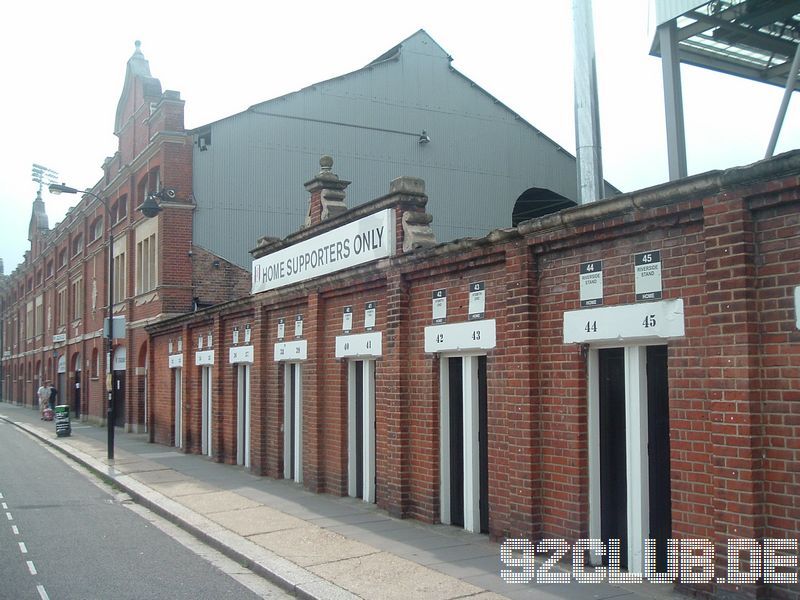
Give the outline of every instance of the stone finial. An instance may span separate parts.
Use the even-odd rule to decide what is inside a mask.
[[[311,195],[308,202],[308,208],[304,227],[308,227],[345,212],[347,208],[344,202],[346,188],[351,182],[342,180],[332,171],[334,161],[330,155],[324,155],[319,159],[320,171],[317,176],[305,184],[306,189]]]

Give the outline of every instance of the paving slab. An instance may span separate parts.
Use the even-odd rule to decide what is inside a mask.
[[[273,551],[300,566],[305,567],[339,561],[346,559],[379,553],[377,549],[362,543],[311,525],[306,525],[300,528],[250,536],[250,540],[263,547]]]
[[[149,461],[135,460],[126,462],[119,460],[115,460],[113,463],[114,468],[119,471],[126,474],[139,473],[149,471],[163,470],[164,466],[158,463]],[[105,460],[101,462],[108,464]]]
[[[162,469],[159,470],[145,471],[137,473],[133,473],[132,476],[140,482],[148,484],[158,484],[168,482],[189,481],[189,477],[171,469]]]
[[[188,478],[183,480],[169,481],[154,483],[150,484],[153,488],[168,496],[176,498],[181,496],[210,493],[218,490],[214,487],[193,478]]]
[[[307,522],[266,506],[258,506],[250,508],[215,513],[208,515],[211,519],[234,532],[247,537],[259,534],[292,529],[297,529],[308,526]]]
[[[331,531],[347,536],[360,533],[387,533],[391,531],[401,530],[405,531],[409,528],[407,523],[399,520],[389,519],[377,521],[370,521],[357,524],[349,524],[332,526],[326,527]]]
[[[437,572],[407,560],[385,552],[381,552],[376,554],[309,567],[312,572],[366,599],[395,600],[444,600],[465,597],[485,591],[475,586]]]
[[[356,524],[377,522],[390,520],[390,518],[377,512],[355,512],[336,517],[318,517],[310,518],[307,520],[321,527],[328,528],[344,525],[352,525]]]
[[[219,491],[213,492],[181,496],[176,500],[185,506],[202,514],[207,515],[217,512],[221,512],[258,506],[259,504],[240,495],[229,491]]]

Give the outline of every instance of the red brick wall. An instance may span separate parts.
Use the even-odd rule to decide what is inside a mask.
[[[197,299],[202,307],[225,302],[248,295],[251,289],[251,274],[246,270],[210,252],[199,246],[193,245],[191,258],[193,289],[193,297]]]
[[[283,477],[283,365],[272,360],[278,317],[286,318],[286,340],[293,339],[294,314],[303,313],[309,359],[304,363],[304,487],[339,495],[347,493],[347,364],[334,358],[335,337],[342,334],[342,308],[353,305],[354,333],[362,333],[364,303],[378,301],[376,330],[383,332],[383,354],[376,367],[376,503],[391,513],[435,523],[439,518],[439,357],[424,352],[424,328],[431,323],[431,292],[446,287],[449,323],[467,321],[468,284],[482,280],[486,286],[486,319],[496,319],[498,346],[487,352],[490,534],[494,537],[589,537],[587,357],[584,347],[563,343],[563,314],[579,308],[579,264],[603,259],[604,306],[635,304],[633,254],[653,250],[661,251],[664,299],[683,299],[685,336],[668,342],[668,361],[672,522],[673,538],[711,538],[718,546],[718,576],[725,573],[725,543],[732,537],[796,538],[800,529],[798,463],[800,448],[800,334],[794,324],[793,288],[800,284],[800,179],[785,175],[785,163],[797,166],[798,153],[739,171],[715,173],[547,217],[480,242],[456,242],[225,304],[151,328],[159,366],[166,361],[163,341],[174,329],[213,319],[222,350],[215,366],[215,403],[221,437],[220,460],[235,462],[235,378],[227,354],[233,327],[252,323],[255,355],[252,378],[252,468],[255,473]],[[798,599],[797,589],[762,587],[737,590],[744,595]],[[160,403],[153,416],[157,437],[168,439],[170,404]],[[154,394],[167,391],[165,368],[154,371]],[[720,596],[737,591],[718,585],[704,590]]]

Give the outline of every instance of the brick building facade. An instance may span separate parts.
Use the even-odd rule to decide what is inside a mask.
[[[800,283],[800,151],[742,168],[712,172],[531,220],[486,236],[436,245],[431,233],[423,182],[409,177],[393,181],[388,195],[345,212],[342,201],[347,183],[332,174],[330,161],[305,187],[310,193],[309,226],[283,240],[261,239],[253,252],[253,295],[150,326],[149,380],[151,439],[270,477],[293,479],[311,491],[361,497],[398,516],[452,524],[497,538],[621,538],[622,565],[641,573],[645,538],[709,539],[715,546],[717,574],[725,575],[727,542],[734,538],[794,540],[794,584],[707,584],[693,588],[716,597],[800,598],[796,581],[797,538],[800,531],[800,335],[796,305]]]
[[[113,241],[115,317],[125,317],[125,335],[116,341],[112,360],[116,390],[115,424],[135,431],[146,427],[148,338],[143,325],[241,295],[248,281],[246,272],[192,245],[193,201],[191,191],[192,138],[184,129],[184,103],[177,91],[162,91],[160,81],[153,77],[138,44],[127,64],[125,80],[116,115],[114,131],[119,140],[118,151],[103,162],[103,178],[88,191],[105,199],[108,205],[86,194],[58,225],[50,229],[41,193],[34,202],[29,232],[31,247],[22,263],[0,283],[3,312],[2,398],[35,407],[35,392],[43,381],[52,380],[60,391],[59,402],[69,404],[76,415],[98,422],[106,419],[104,320],[106,316],[109,263],[108,220]],[[137,209],[147,196],[167,189],[173,191],[162,199],[160,215],[146,220]],[[226,273],[216,286],[204,282],[215,272]]]

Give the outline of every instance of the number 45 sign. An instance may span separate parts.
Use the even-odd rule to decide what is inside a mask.
[[[564,330],[564,343],[580,343],[624,341],[646,338],[659,338],[664,339],[684,336],[684,316],[682,299],[643,304],[614,306],[565,312],[563,320]]]

